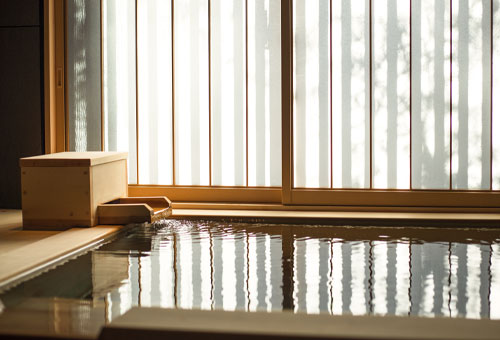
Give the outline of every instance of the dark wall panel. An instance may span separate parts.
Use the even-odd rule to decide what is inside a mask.
[[[38,26],[40,23],[40,0],[0,0],[0,26]]]
[[[0,133],[0,208],[21,208],[21,195],[19,158],[43,153],[42,87],[41,82],[42,73],[41,60],[41,27],[27,25],[31,23],[38,24],[39,19],[35,20],[31,16],[40,14],[39,1],[8,1],[0,0]],[[7,21],[9,25],[1,27]]]

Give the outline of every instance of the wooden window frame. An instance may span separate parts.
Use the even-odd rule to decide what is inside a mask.
[[[281,0],[282,112],[282,187],[243,187],[197,186],[129,185],[129,196],[140,196],[164,195],[177,202],[233,203],[244,209],[244,204],[266,204],[286,206],[295,206],[301,209],[306,208],[322,210],[336,210],[344,208],[351,211],[385,211],[389,210],[402,211],[491,212],[500,213],[500,192],[491,190],[478,191],[452,190],[414,190],[346,189],[314,189],[294,188],[293,181],[293,24],[292,0]],[[44,32],[45,78],[45,153],[59,152],[68,150],[67,135],[67,114],[65,76],[66,47],[65,42],[65,0],[44,0]]]
[[[282,203],[286,205],[317,205],[354,207],[375,209],[391,207],[396,208],[418,208],[422,211],[431,211],[436,209],[446,211],[460,211],[465,208],[474,210],[489,209],[496,212],[500,211],[500,191],[490,190],[469,190],[406,190],[360,189],[316,189],[294,188],[293,183],[293,63],[293,17],[292,0],[282,0],[282,94],[282,155],[283,159],[282,166]],[[369,0],[371,9],[373,0]]]

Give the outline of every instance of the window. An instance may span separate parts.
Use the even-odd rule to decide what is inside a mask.
[[[88,57],[89,45],[97,51],[101,41],[102,64],[102,107],[103,127],[94,126],[91,133],[86,125],[71,125],[69,149],[77,151],[92,150],[123,150],[129,152],[129,183],[182,186],[281,186],[281,109],[280,2],[276,0],[266,1],[222,0],[200,1],[196,0],[148,1],[119,0],[83,1],[68,1],[68,31],[84,30],[87,35],[75,40],[73,33],[67,35],[68,46],[74,53]],[[69,118],[73,121],[86,114],[73,109],[80,100],[94,107],[86,117],[87,121],[98,121],[100,94],[89,96],[73,89],[82,83],[82,79],[69,72],[68,77]],[[95,56],[84,65],[68,58],[67,68],[85,74],[91,72],[94,77],[83,80],[94,92],[101,88],[99,76],[100,70],[84,69],[89,64],[99,64],[99,53]],[[99,23],[99,5],[102,19]],[[103,144],[98,143],[100,134]]]
[[[494,42],[500,31],[499,0],[402,1],[390,0],[292,0],[126,0],[79,1],[69,0],[66,9],[68,145],[69,150],[129,150],[129,182],[139,189],[156,193],[185,188],[205,188],[207,197],[224,189],[250,193],[243,201],[280,202],[287,204],[310,204],[380,206],[497,207],[500,202],[496,191],[500,189],[500,143],[494,133],[500,117],[494,94],[500,81],[495,61],[500,57],[500,51]]]

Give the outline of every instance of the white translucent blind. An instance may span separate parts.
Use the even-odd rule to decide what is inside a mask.
[[[373,47],[372,62],[373,77],[372,81],[373,153],[372,157],[373,167],[373,188],[410,189],[410,46],[410,0],[374,0],[372,7],[372,43]]]
[[[212,185],[237,185],[241,186],[246,184],[246,143],[245,64],[245,0],[211,0],[211,110],[212,152]]]
[[[128,151],[129,182],[135,184],[255,186],[280,186],[281,181],[281,8],[279,0],[234,1],[230,0],[150,0],[146,1],[118,0],[87,1],[73,0],[68,3],[68,67],[69,149],[81,151],[93,150]]]
[[[421,1],[412,1],[412,141],[412,187],[416,189],[449,189],[450,177],[450,59],[450,1],[423,0]]]
[[[365,188],[370,187],[370,98],[369,86],[370,82],[369,27],[369,0],[352,2],[348,0],[332,1],[332,41],[331,45],[332,57],[332,153],[333,187],[338,188]]]
[[[248,186],[281,186],[281,181],[281,44],[281,7],[280,0],[256,0],[247,2],[248,70]]]
[[[452,35],[453,54],[452,59],[453,78],[452,85],[452,103],[453,107],[452,116],[452,188],[457,189],[490,189],[490,92],[491,86],[490,37],[491,31],[490,2],[481,0],[452,0],[452,9],[453,26]]]
[[[293,60],[294,78],[294,124],[293,128],[294,140],[294,182],[296,187],[330,187],[330,152],[329,67],[329,0],[312,1],[294,0],[294,56]]]
[[[500,61],[500,0],[492,0],[493,14],[492,12],[493,22],[493,72],[492,95],[493,99],[492,108],[492,131],[496,132],[500,131],[500,104],[499,100],[500,96],[500,65],[498,61]],[[500,190],[500,136],[497,132],[492,134],[493,158],[492,179],[493,179],[492,188],[495,190]]]
[[[147,1],[138,1],[138,37],[137,41],[138,53],[138,123],[139,133],[138,137],[139,160],[139,184],[173,184],[172,157],[172,59],[171,18],[171,3],[163,0],[149,0]]]
[[[500,56],[496,41],[500,34],[499,1],[472,0],[422,1],[401,0],[317,1],[293,0],[293,126],[294,186],[299,187],[325,188],[430,189],[500,189],[500,143],[495,133],[500,127],[500,112],[494,96],[500,86],[496,61]],[[69,150],[104,150],[129,151],[129,182],[143,184],[253,186],[281,186],[281,9],[279,0],[185,0],[159,1],[107,0],[86,2],[71,0],[67,7],[67,59]],[[98,10],[102,7],[102,61],[100,51]],[[101,142],[101,113],[103,117],[104,146]],[[100,93],[100,74],[102,70],[102,113]]]
[[[67,2],[67,72],[68,129],[69,143],[68,147],[70,151],[101,151],[101,92],[100,75],[101,69],[100,64],[100,1],[71,0]]]
[[[299,187],[315,187],[360,188],[369,187],[370,145],[369,116],[370,112],[369,91],[369,1],[333,1],[331,10],[329,1],[310,1],[296,0],[294,4],[294,50],[293,54],[294,70],[294,186]]]
[[[497,36],[499,30],[491,27],[492,9],[494,26],[497,20],[498,3],[480,0],[420,1],[397,0],[346,1],[307,1],[295,0],[293,4],[294,38],[293,62],[294,68],[293,119],[294,187],[325,188],[429,189],[474,189],[487,190],[499,187],[497,140],[490,137],[492,124],[498,124],[496,110],[491,107],[491,83],[495,91],[496,72],[492,81],[492,35]]]
[[[174,10],[175,88],[175,123],[174,127],[175,135],[175,168],[176,184],[185,185],[209,185],[209,76],[208,11],[208,0],[174,0]]]
[[[105,131],[105,150],[112,151],[128,151],[128,165],[129,183],[137,183],[136,111],[136,74],[135,1],[131,0],[102,0],[102,12],[103,22],[102,26],[103,54],[103,102]]]

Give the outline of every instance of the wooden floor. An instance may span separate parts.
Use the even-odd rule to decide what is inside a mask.
[[[21,276],[27,272],[31,272],[35,273],[37,269],[62,256],[70,254],[85,246],[99,241],[119,231],[123,226],[98,226],[91,228],[74,228],[64,231],[30,231],[22,229],[22,214],[20,210],[10,210],[0,209],[0,287],[14,283]]]
[[[54,231],[22,231],[22,212],[19,210],[12,210],[0,209],[0,256],[5,253],[41,240],[59,233]]]

